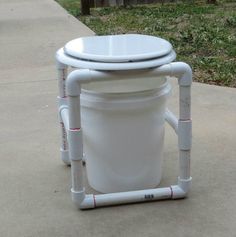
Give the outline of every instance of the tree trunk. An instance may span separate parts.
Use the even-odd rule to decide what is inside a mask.
[[[84,15],[90,15],[90,1],[88,0],[81,0],[81,14]]]

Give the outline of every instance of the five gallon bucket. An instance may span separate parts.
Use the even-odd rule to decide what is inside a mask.
[[[162,174],[163,146],[164,140],[164,126],[166,103],[167,97],[170,91],[170,85],[165,78],[151,78],[143,79],[96,82],[84,85],[82,90],[81,99],[81,111],[83,135],[84,147],[84,151],[86,158],[87,175],[89,183],[95,190],[105,193],[136,190],[152,188],[156,187],[160,182]]]

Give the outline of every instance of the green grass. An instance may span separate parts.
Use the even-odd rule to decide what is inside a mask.
[[[173,44],[178,56],[177,60],[181,60],[190,64],[193,68],[195,81],[225,86],[236,87],[236,2],[233,0],[225,0],[218,3],[218,5],[211,5],[198,1],[158,4],[122,7],[99,8],[91,10],[91,16],[79,16],[79,0],[58,0],[69,12],[77,17],[84,23],[99,35],[112,34],[137,33],[159,36],[168,40]]]
[[[77,17],[78,15],[79,17],[80,11],[80,0],[55,0],[71,14]]]

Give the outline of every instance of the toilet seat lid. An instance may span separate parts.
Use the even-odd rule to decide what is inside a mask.
[[[152,36],[135,34],[125,34],[123,35],[94,36],[88,37],[83,37],[72,40],[67,43],[64,48],[64,52],[68,55],[79,59],[93,61],[98,62],[115,63],[119,63],[132,62],[152,59],[157,58],[164,56],[168,54],[172,51],[172,45],[167,41],[161,38]]]
[[[173,49],[169,54],[166,55],[161,57],[148,60],[132,62],[113,62],[95,62],[95,61],[79,59],[71,56],[65,53],[63,48],[62,48],[57,51],[56,56],[57,60],[63,64],[76,68],[82,69],[101,70],[110,71],[135,70],[151,68],[158,67],[162,65],[170,63],[174,61],[176,57],[176,54]]]

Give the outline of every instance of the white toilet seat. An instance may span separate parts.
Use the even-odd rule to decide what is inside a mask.
[[[98,62],[117,63],[131,62],[143,60],[147,60],[155,58],[161,57],[168,54],[172,51],[172,45],[167,41],[163,39],[157,37],[145,35],[133,34],[125,34],[121,35],[116,35],[83,37],[70,41],[65,45],[64,50],[67,55],[85,60],[90,60]]]
[[[63,48],[61,48],[61,49],[57,51],[57,60],[62,63],[73,67],[85,69],[100,70],[110,71],[113,70],[130,70],[141,69],[157,67],[162,65],[167,64],[175,60],[177,54],[173,51],[169,54],[167,56],[155,59],[143,61],[136,62],[120,63],[104,63],[91,61],[87,61],[68,56],[64,52]]]
[[[158,37],[135,34],[129,34],[125,35],[96,36],[88,37],[84,37],[73,40],[67,43],[64,48],[59,49],[57,53],[57,60],[64,64],[78,68],[97,70],[133,70],[157,67],[171,62],[175,60],[176,56],[171,44],[167,41]]]

